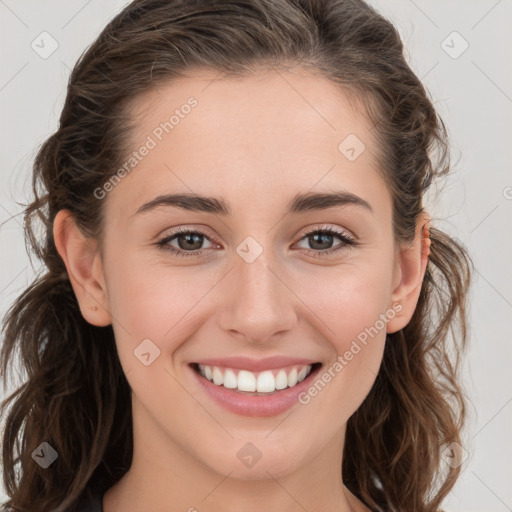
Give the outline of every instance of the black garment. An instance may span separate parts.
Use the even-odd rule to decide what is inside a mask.
[[[103,512],[102,502],[103,498],[103,494],[96,488],[84,494],[84,496],[76,512]]]

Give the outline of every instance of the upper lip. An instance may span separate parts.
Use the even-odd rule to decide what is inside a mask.
[[[194,361],[197,364],[245,370],[255,372],[279,368],[294,365],[312,365],[319,361],[308,359],[285,356],[276,356],[260,359],[255,359],[239,356],[238,357],[220,358],[211,358]]]

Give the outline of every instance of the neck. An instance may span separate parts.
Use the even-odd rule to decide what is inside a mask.
[[[216,471],[202,462],[199,457],[186,452],[157,426],[141,418],[142,414],[138,414],[139,421],[134,421],[134,452],[130,469],[104,496],[103,504],[104,512],[144,512],[148,510],[163,512],[170,509],[197,512],[204,509],[210,512],[259,512],[263,510],[279,510],[283,512],[310,512],[330,510],[340,512],[358,512],[369,511],[343,486],[341,471],[343,445],[345,432],[338,432],[317,455],[311,456],[304,446],[304,452],[289,460],[293,467],[291,471],[278,471],[272,466],[266,466],[264,454],[254,467],[254,472],[249,475],[237,475],[239,460],[234,458],[232,468],[224,472]],[[238,446],[241,442],[232,440]]]

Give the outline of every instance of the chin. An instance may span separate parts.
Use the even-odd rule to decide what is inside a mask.
[[[233,442],[231,447],[217,455],[212,453],[209,460],[204,462],[212,471],[224,475],[229,474],[229,478],[245,481],[266,480],[270,478],[282,478],[294,472],[304,463],[304,442],[292,443],[285,447],[280,440],[276,439],[272,440],[263,438],[250,441],[250,436],[246,436]],[[269,432],[265,432],[264,436],[268,436]],[[217,460],[213,465],[212,460]]]

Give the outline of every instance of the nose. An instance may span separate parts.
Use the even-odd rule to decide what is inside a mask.
[[[220,328],[252,343],[265,343],[273,339],[277,334],[285,332],[293,328],[297,321],[297,315],[295,305],[298,300],[287,281],[286,277],[274,260],[266,257],[266,250],[251,264],[240,258],[235,260],[234,266],[225,280],[215,300],[218,306],[217,315]]]

